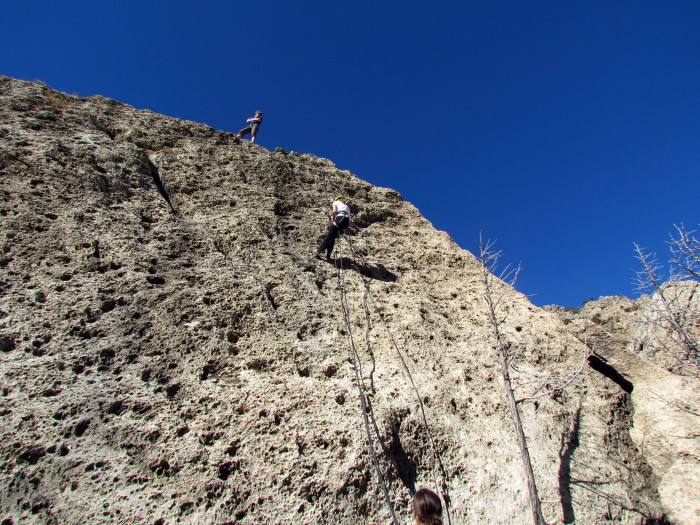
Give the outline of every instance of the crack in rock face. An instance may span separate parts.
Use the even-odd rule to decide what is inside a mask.
[[[506,398],[482,286],[480,262],[432,225],[394,190],[376,187],[325,159],[278,149],[273,152],[204,125],[162,116],[97,96],[85,98],[59,93],[43,85],[0,77],[0,517],[3,523],[312,523],[365,524],[391,521],[390,504],[400,522],[410,522],[412,491],[425,486],[441,493],[447,523],[527,523],[531,517],[524,472]],[[654,470],[630,437],[633,413],[629,392],[587,366],[564,391],[519,404],[544,514],[592,524],[636,524],[663,516]],[[502,333],[512,348],[522,348],[511,376],[521,398],[531,396],[547,377],[562,377],[578,367],[589,351],[556,315],[534,306],[525,297],[495,279],[495,287],[505,292]],[[354,221],[328,261],[310,256],[327,229],[328,195],[346,194]]]
[[[679,523],[697,523],[700,519],[700,509],[697,504],[689,503],[700,490],[700,422],[696,409],[700,404],[697,381],[684,376],[685,372],[673,374],[667,370],[669,364],[677,363],[677,357],[669,359],[670,349],[677,348],[678,339],[659,317],[658,297],[644,295],[637,299],[622,297],[602,297],[598,300],[587,301],[582,308],[567,309],[554,306],[546,308],[559,316],[573,334],[580,339],[586,339],[595,353],[589,359],[591,366],[616,383],[630,395],[630,412],[634,421],[629,436],[636,447],[642,451],[652,473],[652,481],[657,487],[660,502],[669,510],[671,519]],[[700,284],[691,281],[665,283],[660,291],[670,298],[682,314],[690,335],[696,338],[700,333],[700,327],[697,321],[700,310]]]

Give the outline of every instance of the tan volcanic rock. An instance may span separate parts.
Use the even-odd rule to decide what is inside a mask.
[[[589,344],[600,361],[600,366],[611,368],[621,384],[626,385],[631,395],[634,424],[630,434],[634,442],[652,468],[657,479],[661,503],[671,511],[671,517],[679,523],[700,524],[700,392],[697,378],[673,374],[663,368],[671,366],[680,374],[685,371],[674,366],[677,361],[672,354],[678,348],[674,343],[675,337],[658,315],[658,297],[643,295],[637,299],[622,297],[603,297],[596,301],[587,301],[581,309],[546,308],[560,316],[574,334]],[[690,320],[687,328],[696,339],[700,328],[696,320],[700,302],[700,284],[695,282],[669,282],[661,290],[669,297],[673,297]]]
[[[0,222],[3,236],[0,251],[0,518],[6,523],[353,523],[389,522],[390,514],[371,464],[351,348],[356,349],[372,438],[398,521],[408,523],[411,491],[420,486],[437,487],[449,505],[449,523],[529,523],[530,513],[522,466],[506,403],[475,258],[437,230],[395,191],[374,186],[314,155],[270,151],[209,127],[154,114],[99,97],[78,98],[32,83],[0,77]],[[520,404],[545,515],[588,524],[651,523],[664,512],[657,504],[656,480],[630,438],[631,408],[628,394],[613,381],[588,367],[563,393]],[[521,396],[535,389],[526,382],[576,369],[588,350],[558,319],[515,292],[509,295],[504,333],[509,341],[527,346],[515,374]],[[334,192],[348,194],[356,223],[330,264],[309,258],[325,227],[325,207]],[[419,400],[424,404],[431,442],[423,428]],[[347,296],[348,322],[340,302]]]

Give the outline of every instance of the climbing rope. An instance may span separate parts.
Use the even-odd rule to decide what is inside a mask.
[[[423,427],[431,453],[431,458],[430,465],[436,489],[445,503],[445,508],[448,524],[452,524],[449,511],[449,494],[447,491],[447,481],[445,469],[439,457],[435,451],[435,444],[428,423],[424,403],[403,355],[384,317],[380,311],[369,286],[369,282],[367,277],[362,274],[366,297],[369,297],[376,314],[379,318],[391,341],[394,349],[398,357],[416,395],[420,410]],[[350,240],[344,234],[343,237],[347,243],[351,253],[353,260],[358,261],[359,259]],[[438,477],[436,466],[438,464],[443,483],[444,495],[441,493],[441,485],[438,481]],[[366,261],[362,261],[362,265],[366,265]]]
[[[343,238],[347,243],[353,259],[358,260],[354,249],[347,236],[338,233],[337,249],[339,262],[337,274],[338,285],[354,371],[358,388],[370,453],[370,457],[394,523],[398,524],[394,510],[384,478],[381,472],[374,445],[370,428],[366,396],[361,376],[360,360],[353,339],[344,273],[342,252]],[[430,467],[433,474],[433,478],[436,489],[445,503],[445,508],[448,525],[452,525],[449,510],[449,496],[447,490],[447,481],[444,466],[435,451],[435,444],[428,424],[423,401],[402,353],[370,290],[367,278],[363,274],[363,279],[365,290],[365,297],[369,297],[376,313],[379,317],[389,337],[415,393],[420,407],[422,423],[431,454]],[[330,206],[329,185],[327,174],[323,173],[322,177],[327,206]],[[436,463],[440,467],[443,483],[443,491],[438,481]],[[375,508],[378,513],[378,504],[375,491]],[[373,418],[376,434],[380,435]],[[368,317],[368,332],[369,330],[369,315]]]
[[[381,487],[394,524],[399,525],[390,497],[377,457],[370,428],[367,404],[365,396],[365,392],[360,373],[360,368],[359,357],[355,348],[351,325],[344,274],[341,244],[339,241],[338,248],[340,264],[337,273],[338,286],[351,356],[363,414],[363,418],[369,447],[371,460]]]
[[[338,286],[349,345],[352,362],[358,389],[370,454],[370,458],[373,468],[371,476],[373,486],[372,490],[376,522],[380,523],[379,512],[379,504],[377,494],[377,483],[381,486],[388,507],[394,523],[398,525],[398,523],[385,480],[382,474],[374,445],[370,428],[366,395],[362,381],[361,364],[353,339],[344,276],[344,270],[341,256],[337,274]],[[328,175],[322,172],[322,186],[325,198],[324,212],[330,217],[331,211],[331,206]],[[341,254],[341,243],[337,242],[337,253]]]
[[[325,204],[323,209],[327,211],[328,215],[330,215],[331,209],[331,202],[330,197],[329,186],[330,186],[327,174],[323,173],[322,175]]]

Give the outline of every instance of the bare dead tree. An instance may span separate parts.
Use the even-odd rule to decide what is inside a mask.
[[[574,369],[562,376],[557,376],[550,372],[548,372],[542,377],[517,385],[514,390],[533,385],[535,390],[531,393],[515,400],[518,404],[524,401],[537,399],[546,397],[550,397],[563,390],[573,382],[583,371],[588,359],[589,354],[585,353],[579,365]]]
[[[644,303],[641,320],[650,328],[648,338],[653,344],[673,357],[673,362],[665,367],[671,370],[683,369],[687,373],[696,376],[700,375],[700,359],[697,336],[692,332],[700,329],[700,299],[694,297],[700,290],[694,276],[700,260],[700,247],[691,233],[677,227],[679,231],[679,238],[672,238],[671,245],[672,255],[669,281],[665,279],[655,254],[651,254],[635,243],[636,258],[640,261],[642,269],[637,272],[634,281],[639,292],[649,294],[649,300]],[[691,281],[685,285],[682,280]]]
[[[671,275],[671,280],[684,280],[688,279],[700,281],[700,242],[694,235],[696,231],[689,231],[682,225],[674,225],[677,231],[677,237],[671,236],[669,243],[672,256],[671,262],[672,266]]]
[[[497,311],[499,306],[508,292],[508,286],[502,287],[499,291],[493,282],[494,278],[493,273],[496,269],[501,252],[493,250],[494,242],[485,241],[480,237],[480,254],[479,258],[482,268],[482,282],[490,320],[494,342],[498,354],[507,400],[517,437],[526,477],[534,525],[546,525],[543,515],[527,443],[513,389],[509,371],[509,364],[517,350],[511,351],[510,347],[503,339],[500,328],[502,323],[497,316]],[[506,267],[506,278],[514,282],[520,270],[520,266],[512,270]]]
[[[544,370],[541,374],[529,372],[521,374],[518,369],[518,359],[527,351],[527,345],[514,341],[509,341],[504,335],[502,329],[507,323],[507,309],[506,301],[510,295],[516,293],[514,287],[521,268],[506,266],[496,278],[498,263],[503,253],[494,249],[495,242],[485,240],[480,236],[480,259],[482,271],[482,283],[492,331],[492,335],[499,359],[507,401],[514,425],[527,482],[534,525],[546,525],[542,511],[526,438],[518,405],[523,402],[551,398],[568,386],[581,374],[587,362],[589,352],[585,352],[580,363],[572,370],[560,376],[550,369]],[[528,392],[517,398],[515,394],[520,388]]]

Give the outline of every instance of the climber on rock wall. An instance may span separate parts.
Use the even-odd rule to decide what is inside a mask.
[[[319,247],[313,250],[313,254],[317,259],[326,250],[326,259],[329,259],[334,247],[335,240],[341,232],[348,228],[351,222],[350,215],[350,209],[346,202],[347,200],[345,196],[337,195],[332,204],[332,211],[330,215],[330,222],[328,230]]]
[[[249,134],[251,135],[251,142],[255,142],[258,130],[262,121],[262,111],[256,111],[254,117],[247,119],[248,125],[236,134],[236,138],[241,138]]]

